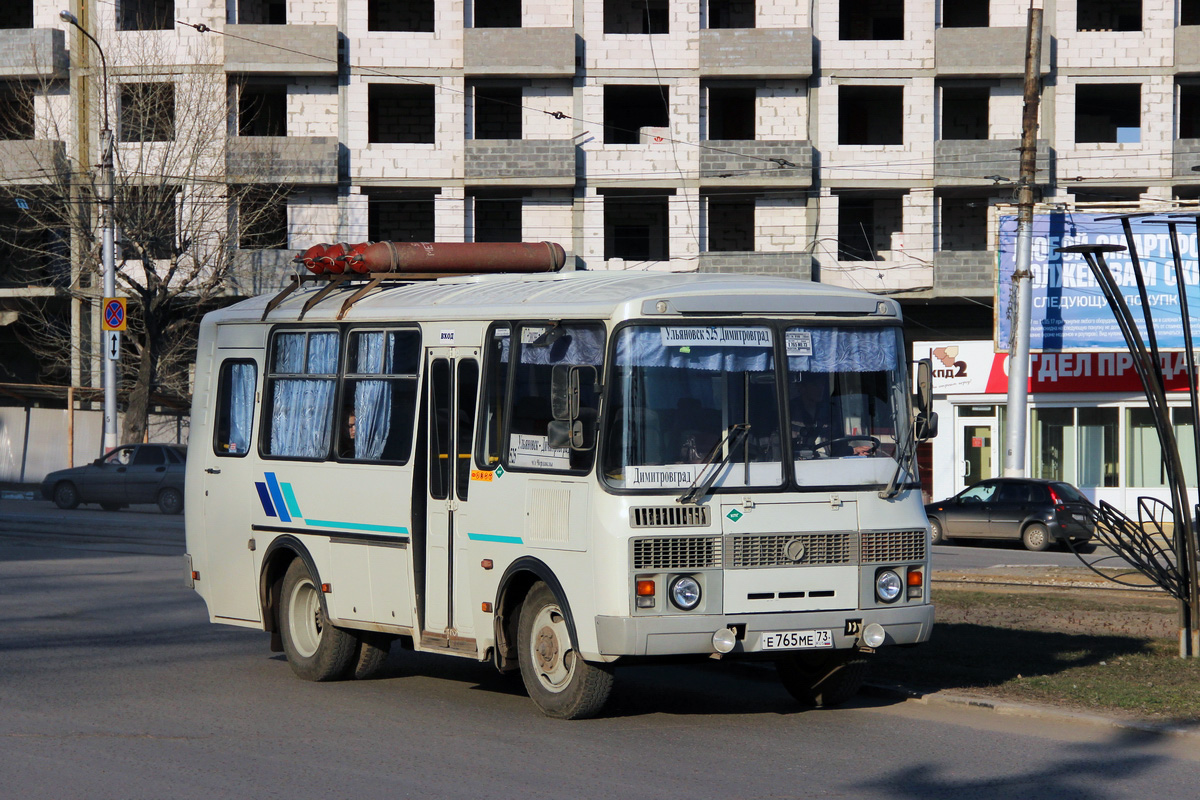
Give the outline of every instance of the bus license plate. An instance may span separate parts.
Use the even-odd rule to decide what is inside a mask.
[[[762,650],[833,648],[832,633],[830,629],[810,630],[763,633],[760,646]]]

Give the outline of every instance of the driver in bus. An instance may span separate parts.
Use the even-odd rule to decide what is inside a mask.
[[[869,455],[873,449],[871,445],[859,442],[847,444],[842,442],[835,452],[833,441],[841,438],[841,432],[833,425],[834,409],[829,390],[829,381],[826,375],[814,373],[803,373],[800,381],[790,399],[791,427],[794,457],[801,459],[847,455]]]

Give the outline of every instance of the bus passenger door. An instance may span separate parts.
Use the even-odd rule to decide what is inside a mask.
[[[463,348],[432,348],[427,351],[426,448],[428,483],[426,522],[424,635],[445,639],[441,644],[453,646],[455,638],[473,638],[470,589],[465,577],[469,572],[465,560],[455,556],[466,547],[466,529],[462,522],[468,511],[467,504],[479,369],[476,351]]]

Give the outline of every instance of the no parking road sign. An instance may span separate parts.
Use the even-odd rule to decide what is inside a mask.
[[[123,331],[127,330],[126,298],[120,297],[103,298],[102,331]]]

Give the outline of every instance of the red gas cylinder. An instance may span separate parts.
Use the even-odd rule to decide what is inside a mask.
[[[367,247],[371,246],[372,242],[364,242],[351,246],[347,253],[339,258],[339,261],[344,262],[346,270],[358,273],[366,273],[370,271],[362,259],[362,254]]]
[[[321,267],[320,272],[336,274],[342,274],[345,270],[345,263],[342,259],[350,248],[348,244],[338,243],[328,246],[323,255],[314,259],[314,265]]]
[[[356,259],[370,272],[406,272],[483,273],[504,272],[527,273],[550,272],[559,270],[565,264],[565,252],[560,244],[548,242],[526,243],[435,243],[389,242],[385,241],[367,245]]]
[[[320,274],[324,272],[324,268],[316,263],[316,259],[323,257],[329,245],[322,243],[312,246],[303,252],[294,257],[293,262],[300,263],[306,268],[315,274]]]

